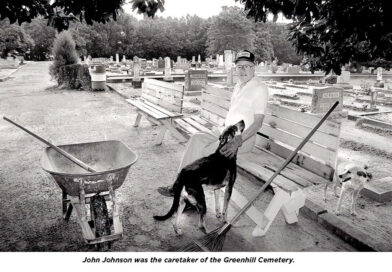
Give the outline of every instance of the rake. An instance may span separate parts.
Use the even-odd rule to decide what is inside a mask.
[[[209,251],[214,252],[218,252],[222,250],[227,232],[229,231],[234,223],[237,222],[241,215],[245,213],[258,198],[265,190],[270,184],[291,161],[302,147],[303,147],[328,117],[336,107],[339,103],[337,100],[324,116],[317,124],[302,141],[296,149],[292,152],[278,169],[274,173],[268,180],[259,190],[255,196],[242,208],[230,221],[225,223],[222,227],[217,228],[201,238],[193,241],[186,245],[178,249],[178,251],[189,252]]]

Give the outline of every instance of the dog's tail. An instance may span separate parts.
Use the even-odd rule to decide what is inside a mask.
[[[176,211],[178,209],[181,193],[182,190],[184,186],[184,182],[183,181],[185,180],[183,176],[182,171],[178,176],[173,186],[174,194],[173,202],[171,207],[169,211],[166,215],[160,216],[154,216],[152,217],[156,220],[162,221],[166,220],[172,216]]]

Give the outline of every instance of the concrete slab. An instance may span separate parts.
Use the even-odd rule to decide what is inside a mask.
[[[369,182],[364,188],[361,192],[361,194],[365,196],[375,200],[379,202],[384,202],[392,200],[392,177],[386,177],[380,179]]]

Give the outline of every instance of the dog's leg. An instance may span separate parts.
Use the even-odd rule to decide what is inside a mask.
[[[336,215],[340,215],[342,201],[345,193],[347,191],[344,188],[344,186],[342,186],[340,195],[337,205],[335,212]]]
[[[337,179],[335,182],[334,180],[333,189],[334,194],[336,197],[340,197],[338,196],[340,195],[337,191],[338,188],[339,182]]]
[[[356,201],[359,195],[360,190],[354,190],[352,196],[351,211],[351,215],[356,216],[357,216],[356,207]]]
[[[173,224],[174,230],[175,231],[177,235],[182,235],[182,231],[180,227],[180,218],[182,214],[186,204],[185,201],[184,197],[181,192],[180,200],[179,201],[179,205],[176,216],[175,220]]]
[[[235,180],[236,180],[236,164],[235,164],[231,167],[230,172],[230,176],[229,181],[225,189],[224,204],[222,214],[222,216],[225,223],[227,221],[227,217],[228,211],[227,213],[228,207],[228,206],[231,196]]]
[[[330,182],[327,182],[325,185],[324,190],[324,194],[323,199],[325,203],[327,200],[327,196],[326,198],[327,193],[327,189],[330,184]]]
[[[221,218],[222,217],[220,203],[220,193],[221,189],[219,188],[220,189],[216,189],[214,190],[215,202],[215,206],[216,216],[217,218]]]
[[[205,233],[208,233],[204,218],[207,211],[207,209],[204,192],[202,187],[200,185],[200,188],[195,196],[196,202],[197,202],[196,207],[198,211],[199,215],[199,223],[198,227]]]

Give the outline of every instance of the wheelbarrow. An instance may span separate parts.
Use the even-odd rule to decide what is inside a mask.
[[[120,141],[103,141],[97,142],[64,145],[58,146],[62,149],[92,167],[97,172],[90,172],[80,167],[63,156],[52,147],[47,147],[44,151],[41,160],[42,169],[51,174],[56,182],[62,190],[62,207],[64,220],[69,220],[73,209],[76,210],[77,218],[85,240],[89,244],[98,244],[119,239],[122,237],[123,230],[119,216],[119,212],[115,197],[115,190],[122,185],[132,164],[136,162],[137,158],[136,154]],[[97,230],[99,224],[92,202],[97,195],[101,196],[105,205],[104,214],[109,220],[109,233],[105,231],[105,235],[101,236]],[[111,201],[111,208],[112,216],[110,216],[105,201]],[[90,205],[90,216],[86,208],[86,204]]]

